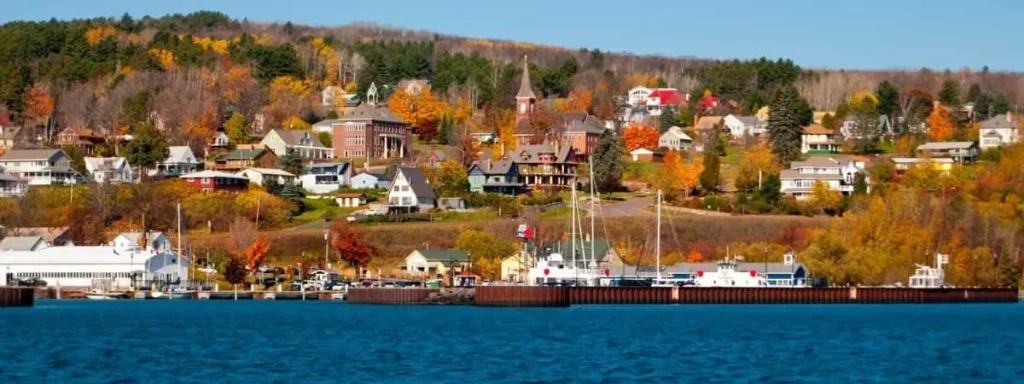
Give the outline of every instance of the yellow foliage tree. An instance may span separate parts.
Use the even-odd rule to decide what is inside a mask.
[[[307,122],[297,116],[290,116],[281,122],[282,128],[292,130],[307,130],[311,129],[311,125]]]
[[[841,200],[841,196],[839,192],[832,189],[826,181],[818,180],[813,184],[811,192],[811,198],[814,205],[820,209],[823,213],[827,210],[833,210],[837,209],[838,205]]]
[[[704,171],[702,157],[695,157],[690,161],[684,162],[678,152],[674,151],[670,151],[663,157],[662,167],[659,172],[656,184],[670,197],[681,191],[687,196],[689,192],[698,185],[700,174]]]
[[[87,43],[91,46],[95,46],[108,37],[116,35],[117,31],[114,27],[110,26],[98,26],[100,27],[89,28],[85,33]]]
[[[516,129],[516,120],[515,113],[511,110],[505,109],[497,112],[498,116],[496,119],[499,145],[500,146],[499,151],[494,151],[502,156],[516,149],[518,142],[517,138],[515,137]]]
[[[173,53],[167,50],[160,48],[153,48],[149,50],[149,54],[153,57],[159,67],[164,70],[173,70],[176,66],[176,62],[175,57]]]

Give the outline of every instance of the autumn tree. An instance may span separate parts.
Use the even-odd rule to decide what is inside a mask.
[[[468,191],[469,186],[467,172],[466,168],[459,161],[453,160],[444,160],[437,169],[426,172],[429,177],[431,186],[443,197],[459,196]]]
[[[460,233],[455,243],[455,248],[461,250],[467,251],[471,256],[474,269],[481,274],[482,278],[493,279],[500,279],[501,260],[506,257],[511,255],[516,252],[516,246],[512,243],[506,240],[501,239],[492,233],[475,230],[467,230]]]
[[[701,176],[704,170],[703,159],[695,157],[688,161],[683,161],[679,153],[675,151],[670,151],[665,154],[662,164],[663,165],[658,174],[658,184],[660,189],[667,194],[670,199],[674,197],[677,192],[683,192],[684,197],[688,197],[690,192],[698,185]]]
[[[24,113],[26,117],[38,123],[45,123],[54,111],[54,100],[49,94],[46,88],[41,84],[37,83],[29,89],[25,95],[24,106]]]
[[[626,127],[623,131],[623,137],[627,151],[632,151],[640,148],[653,149],[658,148],[659,142],[659,138],[658,131],[653,128],[641,124],[633,123]]]
[[[955,130],[950,113],[944,106],[939,106],[933,109],[927,120],[929,131],[929,135],[933,140],[940,141],[944,141],[950,139],[953,135]]]
[[[332,225],[330,236],[330,242],[331,246],[342,260],[346,261],[350,265],[357,268],[357,273],[360,273],[362,268],[369,264],[372,259],[378,254],[378,249],[362,240],[363,233],[356,227],[349,223],[341,221],[334,221]]]
[[[838,207],[841,197],[838,191],[833,190],[826,181],[818,180],[813,184],[811,192],[811,202],[824,213],[827,211],[835,211]]]
[[[240,144],[248,142],[249,134],[249,127],[244,116],[241,113],[233,112],[229,119],[224,124],[225,131],[231,141],[237,144]]]
[[[722,144],[717,135],[709,135],[704,146],[703,163],[703,169],[699,177],[702,190],[709,192],[719,191],[721,181],[720,172],[720,164],[719,149]]]
[[[564,112],[587,112],[590,110],[592,97],[591,92],[586,90],[574,90],[569,93],[568,100],[566,104]]]
[[[778,174],[780,169],[771,151],[771,149],[764,145],[758,145],[744,152],[744,156],[739,165],[740,170],[735,181],[736,188],[741,191],[750,191],[758,187],[765,177]]]
[[[425,89],[414,95],[402,89],[398,89],[389,97],[388,106],[390,110],[416,130],[417,135],[424,141],[432,141],[437,138],[441,115],[447,108],[444,102],[438,100],[429,89]]]
[[[226,281],[232,284],[235,290],[235,298],[237,301],[237,285],[244,282],[248,273],[246,269],[245,260],[244,262],[240,256],[230,256],[224,268],[223,275]]]

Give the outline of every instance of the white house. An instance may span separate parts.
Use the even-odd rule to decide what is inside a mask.
[[[437,204],[436,196],[427,179],[419,169],[414,167],[399,167],[391,184],[391,186],[388,196],[389,208],[394,211],[407,212],[423,211],[436,208]]]
[[[694,140],[686,134],[679,126],[672,126],[661,135],[659,139],[659,147],[677,151],[684,151],[689,150]]]
[[[133,173],[131,167],[125,158],[121,157],[108,157],[104,158],[96,157],[85,157],[84,160],[86,168],[92,180],[97,183],[108,183],[117,184],[134,182]]]
[[[833,153],[839,151],[840,145],[835,139],[834,131],[826,128],[820,125],[815,124],[803,128],[801,136],[801,153],[817,152],[822,153]]]
[[[330,159],[335,157],[334,150],[325,146],[320,142],[319,138],[313,135],[312,131],[298,130],[272,129],[263,139],[261,143],[279,157],[285,157],[289,151],[295,151],[304,159]]]
[[[740,116],[731,114],[726,116],[723,120],[724,125],[735,138],[741,138],[748,135],[756,137],[762,133],[767,131],[767,122],[759,119],[755,116]]]
[[[866,165],[862,162],[846,159],[817,156],[812,156],[808,160],[792,162],[790,169],[780,171],[781,192],[786,195],[791,195],[800,200],[808,198],[811,194],[814,184],[819,181],[827,183],[830,188],[844,195],[853,194],[857,175],[863,174],[866,182],[870,182],[864,169]]]
[[[1019,133],[1021,126],[1021,122],[1012,113],[1005,113],[993,117],[982,122],[980,125],[979,135],[980,139],[980,149],[985,150],[990,148],[994,148],[1018,142],[1020,138]]]
[[[303,188],[312,193],[317,194],[323,194],[332,193],[347,185],[351,174],[351,167],[349,163],[341,162],[343,163],[326,163],[312,164],[308,166],[300,177],[300,182]]]
[[[71,158],[60,149],[34,149],[32,150],[10,150],[0,158],[0,166],[11,176],[27,180],[27,185],[49,185],[78,184],[80,175],[71,168]]]
[[[638,148],[630,152],[631,158],[633,162],[662,162],[663,155],[661,152],[645,148]]]
[[[382,175],[367,173],[361,173],[351,178],[350,188],[354,189],[390,189],[390,180]]]
[[[172,146],[168,148],[168,157],[163,162],[156,164],[156,169],[150,172],[150,176],[159,176],[171,178],[180,176],[184,174],[196,172],[203,169],[203,165],[196,157],[189,146]]]
[[[227,134],[222,131],[218,131],[215,135],[210,145],[211,147],[216,148],[227,148],[230,144],[230,140]]]
[[[367,204],[367,198],[365,194],[357,193],[340,193],[335,195],[335,201],[339,207],[358,207]]]
[[[339,98],[344,97],[344,91],[341,87],[335,86],[326,86],[322,91],[321,99],[322,106],[328,108],[337,106]]]
[[[109,246],[65,246],[63,247],[50,247],[34,251],[20,251],[0,252],[0,286],[15,284],[17,280],[38,279],[46,282],[47,286],[75,287],[90,288],[96,283],[104,283],[115,289],[124,289],[154,280],[169,281],[188,280],[189,261],[172,253],[142,250],[137,247],[121,248]]]
[[[296,176],[284,170],[268,168],[248,168],[237,173],[238,176],[242,176],[248,178],[250,182],[262,186],[264,183],[272,181],[279,185],[291,184],[295,184],[296,180]]]
[[[36,251],[47,248],[50,245],[40,236],[7,236],[0,243],[0,252],[9,251]]]
[[[312,126],[312,130],[317,133],[324,133],[333,134],[333,125],[341,121],[337,119],[326,119],[315,123]]]
[[[639,106],[644,104],[653,91],[649,88],[641,86],[638,86],[633,88],[628,91],[627,102],[630,106],[635,107]]]
[[[145,248],[141,248],[146,251],[157,252],[171,252],[171,244],[167,236],[162,232],[150,232],[146,235],[147,239]],[[110,245],[118,249],[123,249],[140,248],[141,232],[127,232],[118,234],[112,241]]]
[[[978,145],[972,141],[965,141],[963,142],[928,142],[917,147],[917,151],[920,157],[945,158],[950,158],[958,162],[973,162],[977,160],[978,154]]]
[[[0,197],[7,198],[24,196],[28,190],[28,180],[14,176],[2,173],[0,173]]]

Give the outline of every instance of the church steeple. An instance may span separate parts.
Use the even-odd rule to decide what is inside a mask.
[[[517,121],[530,115],[533,111],[536,100],[536,96],[532,89],[529,73],[528,60],[527,56],[524,54],[523,69],[520,87],[516,96],[516,111]]]

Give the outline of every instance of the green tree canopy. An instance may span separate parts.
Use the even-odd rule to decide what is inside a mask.
[[[621,187],[621,181],[624,168],[623,162],[624,150],[623,144],[617,135],[610,130],[605,130],[601,136],[598,145],[595,149],[593,155],[593,170],[596,186],[601,191],[618,191]]]
[[[795,87],[789,86],[783,88],[775,94],[771,106],[771,113],[769,119],[768,130],[770,134],[772,149],[781,164],[788,167],[789,163],[800,158],[801,152],[801,144],[802,126],[800,112],[801,103],[802,99]]]

